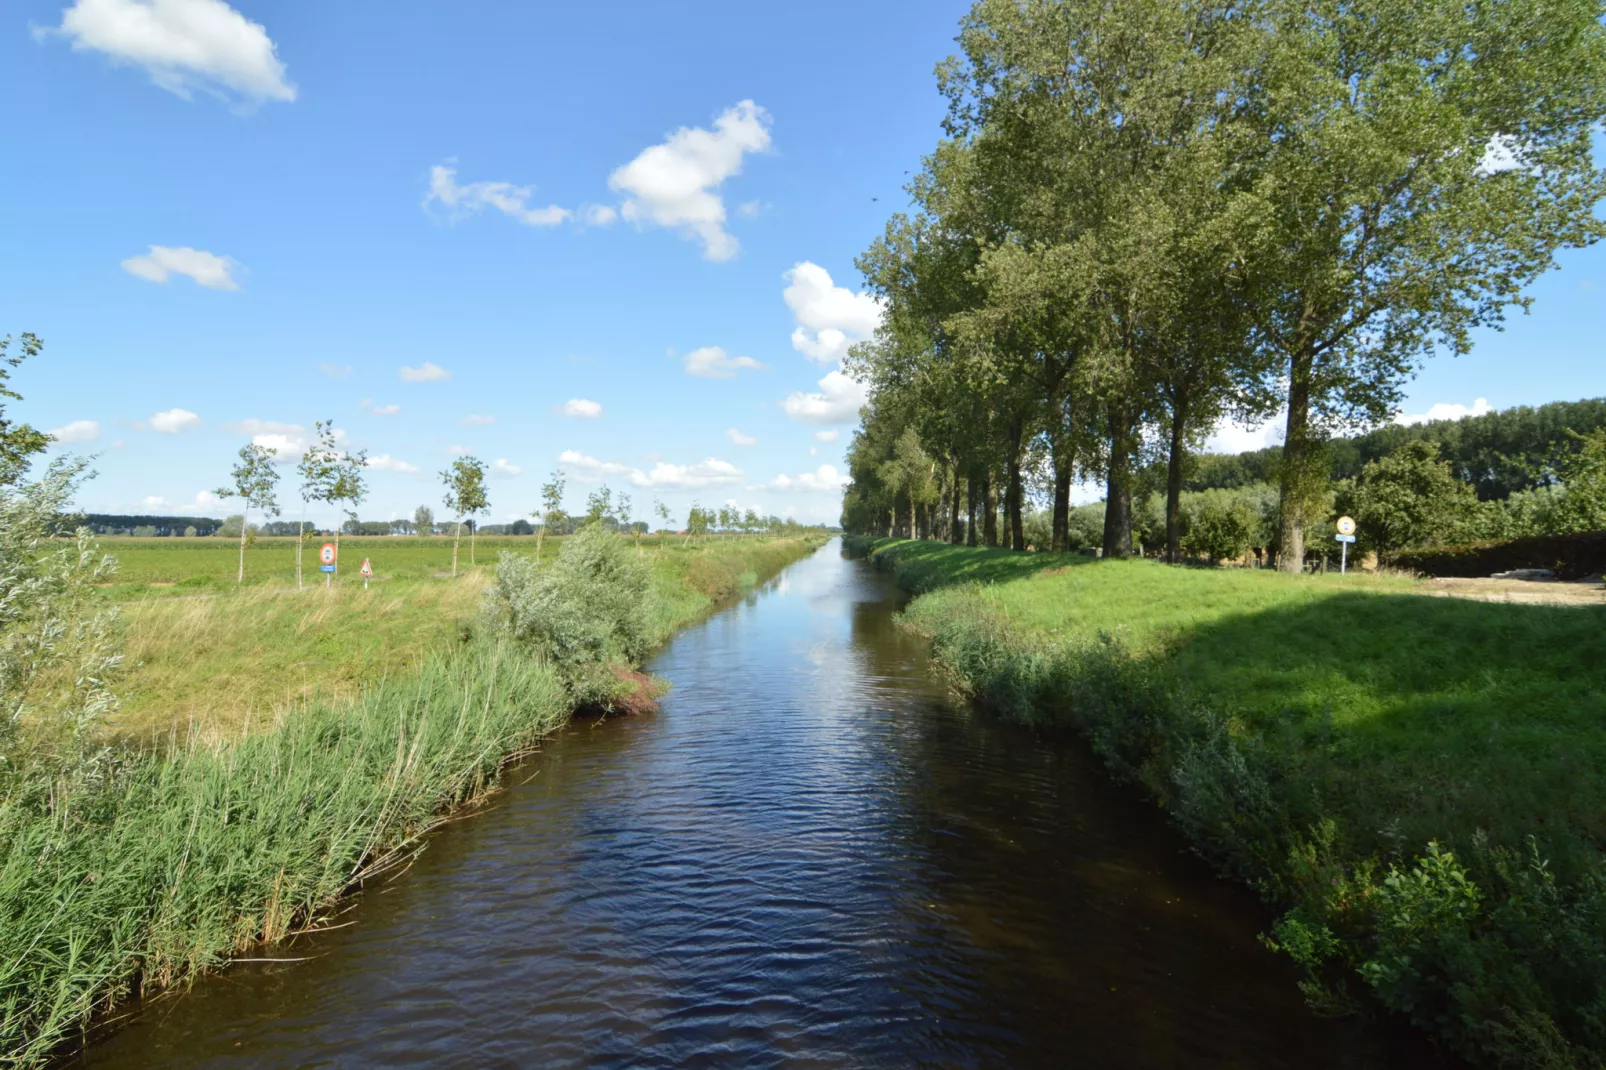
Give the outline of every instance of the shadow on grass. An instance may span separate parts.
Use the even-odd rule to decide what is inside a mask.
[[[910,591],[919,592],[968,583],[993,584],[1024,578],[1051,570],[1094,564],[1096,559],[1077,553],[1019,552],[997,548],[954,546],[936,541],[889,539],[858,539],[847,542],[847,551],[856,556],[864,556],[883,568],[890,564],[900,586]]]
[[[1359,827],[1418,846],[1432,837],[1465,839],[1479,829],[1509,846],[1531,833],[1557,844],[1581,836],[1592,848],[1606,847],[1606,608],[1482,603],[1403,594],[1335,592],[1330,598],[1233,615],[1186,630],[1158,668],[1201,706],[1233,717],[1260,736],[1323,805],[1350,811]]]

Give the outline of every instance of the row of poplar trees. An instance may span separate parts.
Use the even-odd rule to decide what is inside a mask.
[[[1052,487],[1053,549],[1066,549],[1070,487],[1086,477],[1106,485],[1105,555],[1131,553],[1134,477],[1151,454],[1167,460],[1167,554],[1178,555],[1180,490],[1187,456],[1223,417],[1261,421],[1287,409],[1276,548],[1281,568],[1302,568],[1308,524],[1329,490],[1322,442],[1340,429],[1381,420],[1397,407],[1403,382],[1433,352],[1466,353],[1475,329],[1498,324],[1560,250],[1597,241],[1606,173],[1594,166],[1590,142],[1606,110],[1606,44],[1600,0],[978,0],[960,26],[960,52],[937,67],[948,106],[943,138],[910,184],[912,211],[894,216],[857,265],[887,310],[881,331],[853,350],[847,366],[871,393],[851,452],[845,527],[957,538],[967,511],[969,537],[995,541],[996,502],[1002,497],[1005,544],[1024,550],[1023,503],[1031,486]]]

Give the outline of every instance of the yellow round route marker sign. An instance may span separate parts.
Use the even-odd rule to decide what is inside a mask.
[[[1343,516],[1337,519],[1337,529],[1340,534],[1345,535],[1353,535],[1356,529],[1356,523],[1350,516]]]

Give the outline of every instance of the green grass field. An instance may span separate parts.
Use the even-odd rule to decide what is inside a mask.
[[[1606,607],[1516,604],[1424,597],[1407,578],[1294,576],[1265,571],[1172,568],[1162,564],[882,541],[863,546],[920,595],[905,613],[961,687],[1009,716],[1078,728],[1118,775],[1140,782],[1169,809],[1202,852],[1291,911],[1278,930],[1280,943],[1311,969],[1310,993],[1327,1007],[1342,1007],[1357,985],[1488,1065],[1593,1066],[1606,1051]]]

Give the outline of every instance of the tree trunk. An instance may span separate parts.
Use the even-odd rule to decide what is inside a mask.
[[[477,564],[475,554],[475,546],[477,530],[477,524],[471,520],[470,523],[471,547],[471,568]]]
[[[1054,496],[1053,500],[1051,549],[1056,552],[1066,552],[1070,549],[1068,529],[1069,515],[1069,498],[1074,466],[1067,450],[1065,455],[1055,456]]]
[[[989,468],[984,475],[982,490],[984,502],[984,542],[987,547],[995,549],[998,545],[998,504],[995,481],[992,477],[992,473]]]
[[[1021,461],[1023,428],[1017,421],[1010,429],[1006,462],[1005,512],[1008,525],[1011,549],[1023,552],[1026,548],[1023,523],[1023,489],[1021,473]]]
[[[973,547],[978,546],[978,493],[979,487],[975,475],[974,463],[967,472],[967,518],[966,545]]]
[[[306,502],[304,498],[303,505],[303,512],[298,523],[298,533],[296,551],[296,573],[298,590],[303,589],[303,572],[302,557],[304,545],[304,537]]]
[[[462,520],[457,521],[454,537],[452,565],[452,577],[455,578],[458,573],[459,550],[462,527]]]
[[[1130,556],[1132,551],[1131,492],[1131,430],[1128,425],[1124,406],[1116,405],[1111,410],[1108,427],[1110,437],[1106,495],[1106,512],[1103,536],[1103,556],[1107,558]]]
[[[1186,409],[1181,403],[1173,404],[1167,478],[1166,523],[1166,562],[1176,564],[1180,558],[1180,500],[1185,452]]]
[[[249,511],[248,506],[242,511],[242,527],[239,546],[239,560],[237,576],[237,586],[243,585],[244,563],[244,553],[246,545],[246,537],[248,529],[248,519]]]
[[[537,539],[537,564],[540,565],[542,554],[542,546],[544,539],[544,529],[545,525],[543,523],[542,530],[538,532]]]
[[[1298,353],[1290,359],[1289,398],[1285,440],[1281,465],[1278,529],[1277,568],[1283,572],[1298,573],[1303,570],[1304,548],[1304,508],[1313,451],[1309,422],[1309,412],[1313,359],[1309,353]]]
[[[959,485],[961,477],[961,470],[959,458],[955,457],[953,464],[953,477],[952,492],[950,498],[950,513],[948,523],[948,542],[952,545],[958,545],[961,540]]]

